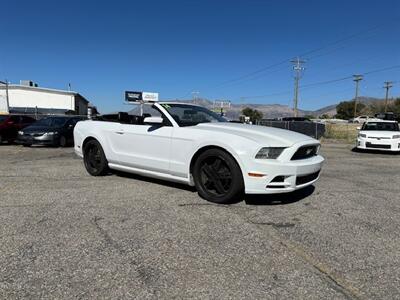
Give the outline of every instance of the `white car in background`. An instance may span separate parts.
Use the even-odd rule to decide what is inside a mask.
[[[374,117],[365,116],[365,115],[363,116],[359,116],[354,118],[349,121],[352,123],[362,123],[360,124],[370,121],[378,121],[382,120]]]
[[[359,149],[384,150],[389,151],[400,151],[400,133],[399,126],[398,122],[394,121],[388,121],[381,120],[377,121],[369,121],[363,124],[358,134],[356,147]]]
[[[142,115],[130,115],[121,112],[113,119],[109,117],[98,120],[79,121],[74,130],[75,152],[84,159],[84,164],[89,174],[96,176],[107,174],[108,168],[182,183],[195,186],[200,196],[209,201],[220,203],[229,203],[242,199],[243,194],[269,194],[290,192],[311,185],[318,180],[324,159],[318,153],[320,146],[319,141],[305,135],[282,129],[260,126],[232,123],[228,122],[217,114],[201,106],[169,102],[144,103]]]

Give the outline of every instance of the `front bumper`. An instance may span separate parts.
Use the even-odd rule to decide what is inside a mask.
[[[397,152],[400,151],[400,139],[383,139],[377,140],[379,139],[366,138],[358,137],[356,147],[359,149],[370,150],[391,151]]]
[[[319,174],[324,160],[322,156],[318,155],[316,156],[302,160],[287,161],[269,160],[258,160],[252,163],[251,170],[244,175],[245,191],[248,194],[270,194],[291,192],[313,184],[319,179]],[[262,174],[262,177],[254,177],[248,174]]]
[[[14,141],[18,144],[27,145],[34,145],[32,144],[41,145],[53,145],[57,144],[58,139],[58,135],[44,135],[36,136],[30,135],[24,134],[26,135],[18,135],[17,139]]]

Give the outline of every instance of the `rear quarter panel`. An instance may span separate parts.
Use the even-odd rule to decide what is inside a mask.
[[[77,123],[74,129],[74,136],[75,152],[82,157],[83,145],[86,139],[90,138],[94,138],[100,143],[102,147],[108,162],[118,162],[118,158],[113,148],[112,144],[112,139],[115,132],[119,130],[120,124],[115,122],[97,121],[88,120],[84,121],[81,121]]]

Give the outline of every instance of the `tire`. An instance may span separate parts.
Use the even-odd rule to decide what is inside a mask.
[[[220,204],[228,204],[238,202],[243,200],[244,192],[244,187],[243,176],[240,167],[232,156],[223,150],[217,149],[209,149],[200,154],[194,164],[193,175],[195,185],[199,195],[208,201]]]
[[[3,138],[1,134],[0,137],[0,146],[3,142]]]
[[[86,143],[83,150],[84,158],[84,164],[87,171],[90,175],[95,176],[102,176],[108,174],[108,162],[106,158],[103,150],[100,144],[97,140],[91,140]]]
[[[67,145],[67,140],[65,136],[63,135],[62,134],[59,138],[59,143],[57,144],[61,147],[66,147]]]

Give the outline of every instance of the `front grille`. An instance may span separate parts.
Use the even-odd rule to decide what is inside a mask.
[[[373,144],[369,142],[367,142],[366,145],[366,147],[371,148],[387,149],[391,149],[391,145],[387,145]]]
[[[303,146],[298,149],[295,153],[291,159],[292,160],[297,160],[306,159],[311,157],[317,155],[319,145],[306,145],[308,146]]]
[[[297,176],[296,181],[296,185],[302,185],[312,181],[318,178],[319,172],[320,171],[310,174],[301,176]]]
[[[368,137],[368,138],[380,140],[385,139],[392,139],[389,137],[375,137],[372,136]]]

